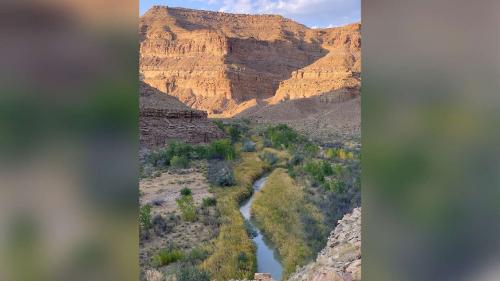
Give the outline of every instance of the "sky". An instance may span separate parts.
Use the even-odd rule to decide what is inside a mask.
[[[312,28],[320,28],[340,26],[350,23],[359,22],[361,19],[361,0],[140,0],[140,15],[144,14],[149,8],[155,5],[164,5],[174,7],[180,7],[216,11],[235,13],[258,14],[278,14],[296,21]]]

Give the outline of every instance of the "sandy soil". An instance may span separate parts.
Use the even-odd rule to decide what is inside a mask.
[[[214,238],[218,232],[217,226],[210,225],[206,225],[204,221],[206,217],[216,217],[216,211],[214,207],[206,208],[197,215],[198,219],[196,222],[186,222],[181,219],[181,214],[177,207],[176,199],[180,198],[180,190],[185,187],[191,188],[196,207],[201,205],[202,199],[208,197],[214,197],[209,191],[209,185],[205,177],[206,168],[206,164],[201,162],[196,163],[192,163],[193,168],[181,170],[171,170],[162,174],[158,177],[150,179],[142,179],[140,182],[140,205],[152,204],[152,216],[161,215],[166,221],[169,226],[169,231],[160,235],[156,235],[153,230],[150,233],[150,238],[141,240],[140,253],[141,265],[146,268],[152,257],[159,250],[172,243],[176,248],[187,251],[197,246]]]
[[[164,215],[176,211],[177,208],[176,201],[180,196],[180,190],[185,187],[191,188],[195,204],[200,205],[203,198],[212,196],[209,190],[209,186],[204,173],[206,170],[206,165],[200,162],[195,164],[196,166],[192,168],[183,170],[169,171],[162,174],[158,177],[150,179],[144,179],[140,181],[140,189],[141,193],[140,202],[141,206],[147,204],[151,204],[153,207],[153,215],[160,214]]]
[[[272,123],[276,124],[281,123],[287,124],[299,131],[315,139],[325,142],[343,136],[342,139],[356,137],[360,136],[361,118],[361,97],[357,97],[343,102],[335,102],[329,101],[327,97],[317,97],[286,101],[276,105],[268,105],[255,107],[239,115],[240,118],[247,118],[257,123]]]

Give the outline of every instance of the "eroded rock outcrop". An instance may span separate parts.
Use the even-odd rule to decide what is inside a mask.
[[[344,87],[359,86],[359,56],[360,46],[359,25],[319,30],[310,28],[280,16],[270,15],[244,15],[155,6],[142,16],[140,22],[140,70],[145,82],[167,94],[174,96],[192,108],[208,111],[209,116],[232,116],[244,109],[266,100],[274,103],[284,100],[310,96],[327,92]]]
[[[282,101],[309,97],[331,93],[337,90],[347,88],[359,88],[360,82],[361,63],[360,52],[361,43],[360,34],[360,24],[353,24],[340,28],[336,28],[318,31],[318,37],[322,43],[322,47],[328,50],[328,54],[312,64],[293,72],[291,78],[281,83],[274,97],[270,101],[272,105]]]
[[[355,208],[352,213],[344,216],[330,236],[326,247],[319,253],[316,261],[300,269],[290,277],[288,281],[357,281],[361,280],[361,208]]]
[[[140,143],[142,148],[153,148],[162,146],[170,141],[177,140],[181,140],[190,143],[201,143],[224,137],[224,133],[209,120],[207,118],[207,113],[203,111],[191,109],[174,97],[168,95],[146,84],[141,82],[140,89]]]

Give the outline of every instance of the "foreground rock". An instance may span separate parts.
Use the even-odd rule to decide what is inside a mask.
[[[361,208],[357,208],[352,213],[345,216],[331,234],[328,240],[327,246],[320,252],[315,262],[308,265],[297,271],[288,281],[357,281],[361,280]]]
[[[176,140],[181,140],[188,143],[205,143],[215,139],[224,137],[224,133],[207,118],[207,113],[203,111],[191,109],[174,97],[168,95],[144,83],[141,83],[140,90],[140,143],[142,148],[153,148],[162,146],[171,141]]]
[[[247,108],[266,102],[276,103],[286,100],[313,96],[348,87],[359,87],[360,59],[360,25],[356,24],[340,28],[320,29],[312,29],[291,20],[276,15],[244,15],[155,6],[142,16],[140,22],[140,70],[145,82],[178,99],[192,108],[208,111],[209,116],[231,117]]]
[[[330,236],[327,245],[318,255],[316,261],[300,269],[291,276],[288,281],[361,281],[361,208],[355,208],[352,213],[344,216]],[[262,273],[256,273],[253,281],[274,281],[268,274]]]

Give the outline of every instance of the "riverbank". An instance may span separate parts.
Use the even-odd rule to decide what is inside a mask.
[[[305,233],[313,231],[322,233],[325,229],[322,227],[323,217],[319,210],[313,205],[306,201],[303,189],[297,185],[284,168],[277,168],[270,175],[261,192],[257,193],[251,210],[257,225],[276,247],[280,257],[282,258],[284,270],[283,275],[286,277],[295,271],[297,266],[301,266],[313,258],[314,252],[310,244],[313,241],[307,241]]]
[[[266,273],[271,275],[273,279],[277,281],[282,280],[283,268],[278,256],[277,250],[264,235],[262,231],[256,226],[254,221],[251,218],[251,214],[250,210],[252,207],[256,195],[260,193],[267,180],[267,176],[266,176],[259,179],[253,184],[254,194],[240,206],[240,210],[248,225],[247,227],[252,228],[252,239],[256,246],[257,272]]]
[[[220,280],[239,279],[252,279],[257,269],[256,252],[255,246],[248,234],[245,225],[245,221],[239,211],[239,204],[251,196],[253,189],[252,187],[254,182],[269,169],[269,166],[259,158],[257,152],[241,152],[241,158],[235,166],[234,173],[236,185],[226,189],[215,190],[217,201],[217,205],[221,218],[220,232],[214,244],[213,253],[201,266],[211,274],[212,279]]]

